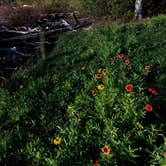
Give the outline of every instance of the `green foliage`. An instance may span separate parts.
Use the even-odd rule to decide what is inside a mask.
[[[164,131],[166,127],[164,120],[165,100],[165,61],[164,54],[166,51],[165,37],[166,16],[160,16],[149,21],[148,23],[139,25],[115,25],[111,27],[98,27],[90,31],[84,32],[78,32],[63,38],[58,44],[52,54],[30,70],[18,73],[13,78],[11,87],[13,91],[9,94],[8,90],[0,89],[1,129],[1,160],[2,165],[41,165],[45,166],[56,165],[70,166],[83,165],[93,165],[97,159],[101,166],[108,165],[157,165],[165,162],[163,155],[165,151],[164,135]],[[105,156],[101,149],[106,146],[111,153]],[[153,87],[157,90],[158,96],[149,92],[149,87]],[[125,88],[127,84],[133,84],[133,89],[128,93]],[[153,105],[153,111],[147,112],[145,108],[147,104]],[[62,139],[56,146],[54,142],[57,137]],[[120,58],[119,53],[124,53],[126,57]],[[104,90],[97,87],[102,84],[104,85]],[[96,78],[97,73],[101,75],[101,79]],[[145,70],[145,66],[150,66],[150,70]],[[125,60],[129,60],[129,65],[125,64]]]
[[[71,11],[76,10],[80,11],[81,14],[88,15],[102,16],[107,17],[110,19],[117,20],[117,19],[126,20],[132,20],[134,17],[135,4],[135,0],[1,0],[0,4],[4,4],[11,3],[18,5],[28,4],[33,6],[40,7],[39,8],[43,7],[51,9],[58,11]],[[144,0],[143,3],[143,16],[146,17],[150,17],[166,13],[166,1],[164,0]]]
[[[110,18],[110,19],[117,20],[119,19],[124,20],[132,20],[134,17],[135,4],[135,0],[84,0],[82,3],[83,8],[84,12],[92,15],[101,16],[106,16]],[[166,7],[165,9],[166,4],[165,0],[144,0],[143,3],[143,16],[145,17],[149,17],[164,13],[166,13]]]
[[[132,20],[130,19],[134,18],[134,8],[135,0],[121,1],[109,0],[107,6],[108,4],[108,10],[109,16],[110,14],[112,18],[115,19],[119,19]]]
[[[135,1],[133,0],[126,1],[122,1],[108,0],[109,1],[103,0],[86,0],[83,2],[83,6],[85,10],[88,13],[92,15],[103,16],[109,16],[109,18],[114,19],[123,19],[128,20],[133,18],[134,16],[134,5]]]
[[[144,0],[143,10],[143,14],[146,18],[146,16],[151,16],[158,15],[162,13],[164,13],[162,14],[166,13],[166,1],[164,0]]]

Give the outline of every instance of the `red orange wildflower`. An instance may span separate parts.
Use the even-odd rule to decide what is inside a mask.
[[[133,85],[131,84],[129,84],[125,86],[126,91],[128,92],[132,92],[133,88]]]
[[[102,71],[105,76],[107,73],[107,69],[103,69]]]
[[[127,60],[129,59],[125,60],[125,64],[128,65],[129,64],[129,60]]]
[[[149,92],[150,92],[155,95],[158,95],[158,93],[156,89],[152,87],[149,88]]]
[[[150,66],[148,64],[146,67],[145,65],[145,70],[150,70]]]
[[[113,61],[117,59],[116,58],[115,56],[111,58]]]
[[[147,112],[151,112],[153,109],[153,107],[151,105],[147,104],[145,108]]]
[[[125,55],[124,54],[120,54],[117,56],[121,59],[123,59]]]
[[[102,77],[102,75],[97,73],[96,75],[95,75],[97,79],[101,79]]]
[[[105,146],[100,150],[102,151],[104,155],[109,155],[111,150],[109,150],[111,149]]]

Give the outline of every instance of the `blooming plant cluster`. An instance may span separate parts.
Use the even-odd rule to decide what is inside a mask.
[[[107,88],[104,82],[104,80],[107,74],[108,76],[109,74],[108,70],[109,71],[111,72],[111,70],[104,68],[99,68],[97,74],[96,72],[95,77],[98,83],[99,81],[99,84],[97,86],[97,90],[93,90],[92,93],[92,94],[95,98],[96,96],[99,97],[100,91],[106,91],[106,87]],[[136,93],[134,93],[134,88],[133,84],[128,83],[130,84],[125,85],[124,90],[125,91],[132,94],[133,92],[133,97],[136,96]],[[101,155],[106,156],[110,155],[111,150],[110,149],[108,146],[105,146],[101,148]],[[146,104],[143,108],[142,106],[142,110],[147,110],[145,111],[150,112],[154,109],[153,108],[150,104]],[[119,54],[117,57],[115,56],[111,58],[113,60],[111,61],[115,61],[119,58],[121,60],[125,58],[123,57],[128,57],[124,54]],[[155,95],[159,95],[158,94],[157,90],[151,87],[147,90],[150,90],[148,91]],[[94,166],[100,165],[99,164],[99,158],[98,158],[93,165]],[[127,59],[125,60],[124,61],[127,66],[127,70],[129,66],[129,60]],[[143,69],[147,70],[147,67],[146,65],[144,69],[143,67]],[[130,95],[126,95],[130,97],[132,95],[128,94]],[[147,88],[145,86],[145,92]],[[132,69],[130,65],[130,70]],[[151,69],[149,68],[148,68],[149,71]],[[122,60],[121,64],[123,62]],[[97,91],[98,89],[98,93]],[[141,92],[142,94],[142,91]]]
[[[0,147],[2,151],[0,160],[1,165],[12,166],[10,165],[73,166],[118,166],[122,165],[126,166],[131,165],[164,165],[166,161],[166,139],[164,133],[166,128],[164,116],[165,109],[165,60],[162,53],[166,52],[165,41],[165,36],[166,18],[161,16],[144,25],[132,25],[125,26],[101,27],[85,32],[78,32],[63,38],[57,45],[55,49],[50,56],[43,60],[29,70],[16,73],[10,81],[5,80],[5,84],[2,83],[0,88],[1,142]]]

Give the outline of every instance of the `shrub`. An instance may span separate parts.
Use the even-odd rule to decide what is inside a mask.
[[[166,1],[164,0],[145,0],[143,6],[143,13],[144,17],[148,17],[147,16],[149,17],[157,15],[166,13],[166,7],[165,9],[166,3]]]
[[[131,20],[133,17],[134,19],[134,5],[135,1],[133,0],[124,1],[120,0],[116,1],[115,0],[112,0],[108,1],[108,12],[111,16],[114,19],[118,19],[122,18],[120,19]]]
[[[40,7],[21,7],[21,6],[16,8],[12,6],[8,5],[9,6],[5,5],[7,6],[0,6],[0,16],[5,19],[8,20],[8,26],[13,26],[11,27],[20,26],[36,26],[37,22],[41,17],[41,15],[44,11],[45,10]]]

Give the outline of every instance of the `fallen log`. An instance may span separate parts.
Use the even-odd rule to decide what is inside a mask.
[[[1,51],[0,59],[2,57],[3,53],[8,54],[12,54],[16,56],[17,57],[31,57],[31,55],[29,54],[25,54],[16,50],[16,48],[0,48],[0,53]]]
[[[11,34],[20,35],[20,34],[24,35],[29,33],[30,32],[23,31],[9,30],[1,30],[0,33],[0,35],[6,33],[4,34],[8,33],[6,34]]]
[[[50,35],[56,33],[61,33],[69,31],[69,30],[68,26],[67,28],[63,28],[52,30],[48,30],[50,31],[35,33],[37,32],[33,33],[32,33],[24,35],[13,37],[5,39],[2,39],[0,42],[0,43],[9,42],[14,42],[20,40],[24,40],[35,39],[35,38],[39,39],[41,35],[48,36],[46,35]]]

